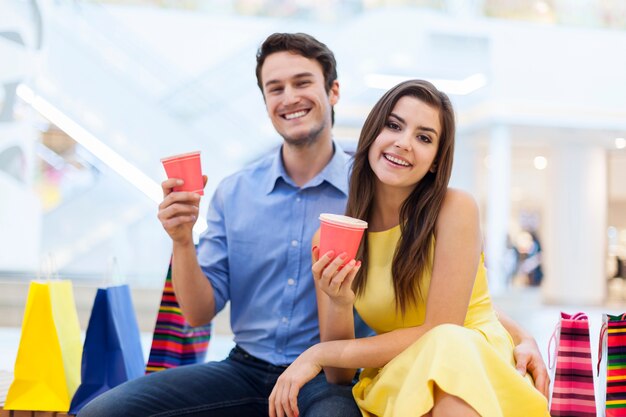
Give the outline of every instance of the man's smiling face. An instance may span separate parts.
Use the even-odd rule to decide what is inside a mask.
[[[266,59],[261,70],[262,87],[268,114],[275,128],[288,144],[299,146],[304,146],[315,142],[319,139],[326,136],[330,137],[332,125],[331,118],[332,106],[339,100],[338,84],[336,80],[328,93],[325,89],[325,81],[321,66],[316,60],[307,58],[295,53],[283,51],[271,54]]]

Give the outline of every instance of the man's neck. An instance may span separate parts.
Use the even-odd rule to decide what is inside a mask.
[[[282,148],[282,156],[285,169],[290,178],[300,187],[304,185],[321,172],[333,157],[333,147],[332,140],[329,136],[327,139],[320,139],[314,143],[303,146],[299,146],[291,145],[285,142]]]

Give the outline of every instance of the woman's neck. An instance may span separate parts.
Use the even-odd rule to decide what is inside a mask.
[[[408,196],[408,194],[392,188],[377,185],[376,187],[372,209],[369,221],[368,230],[374,232],[383,231],[388,230],[398,225],[400,221],[400,210],[404,202]]]

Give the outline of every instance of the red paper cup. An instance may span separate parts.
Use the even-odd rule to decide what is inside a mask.
[[[202,175],[200,156],[200,151],[188,153],[162,158],[161,161],[169,178],[173,178],[182,179],[185,183],[181,186],[177,186],[172,189],[175,191],[185,191],[194,192],[204,196],[204,183]]]
[[[320,237],[320,245],[319,254],[322,256],[329,251],[334,251],[336,257],[344,252],[348,254],[343,264],[344,265],[356,257],[357,252],[365,229],[367,228],[367,222],[347,216],[326,213],[322,213],[319,218],[321,222]]]

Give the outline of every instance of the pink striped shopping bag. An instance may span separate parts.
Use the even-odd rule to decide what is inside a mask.
[[[550,408],[551,417],[596,417],[596,409],[593,374],[593,368],[591,355],[588,317],[583,312],[572,315],[561,313],[560,321],[550,340],[550,344],[556,339],[556,370]],[[548,348],[550,354],[550,345]]]

